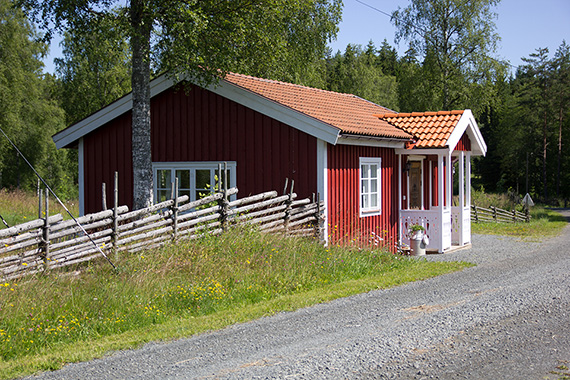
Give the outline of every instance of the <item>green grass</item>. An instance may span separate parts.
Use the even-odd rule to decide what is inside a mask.
[[[480,234],[492,234],[518,237],[523,239],[538,240],[559,235],[568,222],[560,213],[540,206],[534,206],[531,211],[531,221],[528,223],[524,222],[514,223],[496,223],[492,222],[478,223],[472,223],[472,232]]]
[[[39,201],[35,193],[30,193],[22,191],[8,191],[5,189],[0,189],[0,214],[6,221],[10,227],[19,224],[38,219]],[[69,218],[68,214],[54,198],[50,196],[49,203],[49,215],[53,215],[60,213],[65,219]],[[72,213],[76,218],[78,215],[78,201],[69,201],[64,203],[65,205]],[[5,228],[5,225],[1,222],[0,229]],[[44,205],[41,206],[43,210]]]
[[[292,310],[375,289],[386,288],[459,270],[471,265],[466,263],[435,263],[391,254],[386,252],[337,247],[323,247],[309,240],[261,234],[251,229],[240,228],[217,237],[206,237],[195,242],[178,244],[138,254],[123,255],[117,262],[117,273],[103,259],[85,266],[4,283],[0,285],[0,378],[5,379],[60,368],[64,363],[93,359],[113,350],[137,347],[146,342],[180,338],[283,311]]]

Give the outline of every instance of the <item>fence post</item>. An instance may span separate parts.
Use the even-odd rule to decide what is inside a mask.
[[[106,184],[104,181],[102,184],[102,210],[105,211],[107,210],[106,190]]]
[[[118,197],[118,172],[116,171],[114,175],[114,201],[113,216],[112,239],[112,248],[115,256],[115,260],[118,260],[118,232],[119,234],[118,227],[118,202],[119,204]]]
[[[491,208],[493,211],[493,218],[495,221],[496,223],[497,221],[497,211],[495,206],[491,206]]]
[[[294,182],[294,180],[291,180],[291,187],[289,191],[288,197],[289,198],[285,201],[286,205],[284,220],[284,230],[285,234],[288,234],[289,230],[289,224],[291,215],[293,198]],[[288,182],[287,178],[286,181],[284,192],[286,191],[286,187]]]
[[[173,234],[172,239],[174,242],[177,238],[178,230],[178,193],[179,181],[178,177],[175,177],[174,188],[174,196],[172,209],[173,227]]]
[[[42,231],[42,252],[40,256],[44,264],[44,271],[48,266],[49,244],[49,203],[49,191],[46,187],[45,192],[45,214],[44,223]]]
[[[227,183],[227,162],[224,162],[224,170],[222,176],[222,165],[220,162],[218,165],[218,171],[219,179],[218,177],[219,191],[223,194],[222,198],[217,202],[220,207],[220,220],[222,231],[226,232],[227,228],[227,218],[229,210],[228,192]]]
[[[475,223],[479,223],[478,214],[476,205],[472,205],[471,207],[473,208],[474,212],[475,219]]]
[[[323,221],[323,219],[321,216],[320,194],[321,193],[317,193],[317,200],[316,217],[316,221],[317,237],[319,240],[319,242],[324,242],[325,240],[323,234],[324,229],[322,225]]]
[[[513,216],[513,223],[516,223],[517,222],[516,215],[516,211],[514,208],[512,212]]]

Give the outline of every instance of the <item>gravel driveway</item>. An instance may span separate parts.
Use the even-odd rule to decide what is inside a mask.
[[[284,313],[175,342],[149,344],[140,349],[115,353],[105,358],[86,363],[72,364],[56,372],[45,373],[33,378],[44,379],[382,379],[560,379],[549,372],[562,364],[570,366],[570,227],[566,227],[562,236],[538,242],[522,242],[511,238],[482,235],[473,235],[473,248],[444,255],[429,255],[426,260],[461,260],[475,262],[478,266],[458,272],[386,290],[375,291],[288,313]],[[570,211],[562,212],[570,219]]]

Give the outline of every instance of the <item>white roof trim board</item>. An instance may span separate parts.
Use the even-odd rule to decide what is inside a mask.
[[[447,142],[447,146],[452,150],[454,150],[457,144],[465,132],[467,134],[471,142],[471,151],[473,155],[480,155],[485,156],[487,151],[487,147],[482,136],[471,110],[466,108],[450,136]]]
[[[312,117],[302,113],[223,80],[218,83],[210,85],[207,89],[217,94],[293,127],[328,143],[335,145],[340,134],[339,129]],[[70,146],[86,135],[132,109],[132,93],[130,93],[89,116],[54,135],[53,139],[58,149]],[[175,84],[173,80],[165,75],[161,75],[150,82],[151,88],[151,98],[170,88]]]

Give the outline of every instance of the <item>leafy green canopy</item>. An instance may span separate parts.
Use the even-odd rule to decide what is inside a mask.
[[[41,61],[47,50],[47,45],[37,41],[38,35],[21,10],[12,6],[12,2],[8,0],[0,0],[0,126],[19,148],[26,157],[51,186],[59,190],[62,196],[69,196],[74,179],[64,173],[69,164],[66,152],[57,152],[50,136],[63,126],[63,113],[51,96],[54,87],[53,78],[42,74],[43,63]],[[37,179],[32,171],[4,137],[0,135],[0,187],[35,189],[37,185]]]
[[[132,0],[128,2],[113,0],[18,0],[36,21],[40,22],[49,39],[51,30],[69,31],[74,30],[80,36],[99,32],[100,19],[110,19],[108,26],[124,32],[128,36],[132,53],[131,78],[133,106],[132,118],[133,188],[134,208],[146,207],[152,203],[152,165],[150,151],[150,86],[151,70],[164,71],[176,77],[191,75],[198,82],[204,84],[216,81],[220,74],[232,70],[270,78],[292,80],[291,75],[307,72],[307,64],[324,55],[327,40],[335,35],[340,18],[341,0]]]
[[[491,57],[500,39],[495,30],[494,20],[497,15],[490,9],[498,4],[499,0],[412,0],[408,7],[396,10],[392,15],[392,20],[397,29],[396,36],[397,41],[404,39],[410,42],[410,56],[415,58],[419,55],[424,60],[420,71],[408,67],[406,80],[408,93],[406,97],[408,102],[415,103],[414,97],[418,98],[420,104],[431,98],[425,108],[449,110],[455,108],[471,108],[475,111],[483,106],[488,105],[492,84],[497,76],[503,75],[505,65]]]

